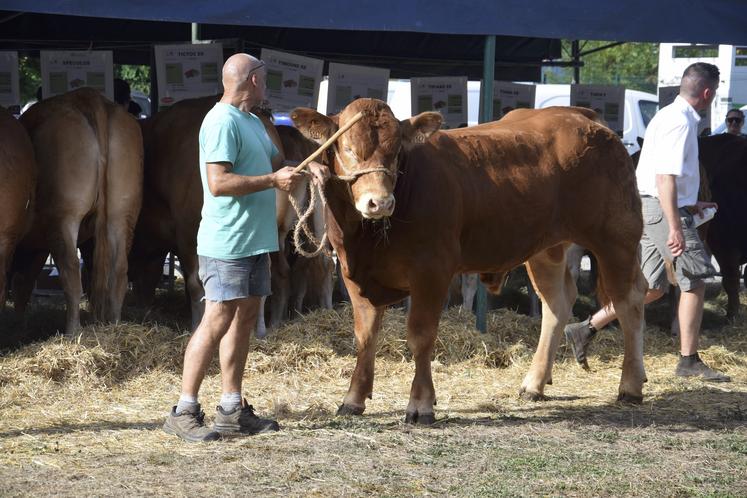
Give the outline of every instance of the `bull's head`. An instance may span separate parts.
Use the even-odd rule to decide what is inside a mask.
[[[307,108],[297,108],[290,114],[295,126],[307,137],[322,144],[339,128],[359,112],[363,112],[364,117],[339,138],[334,146],[334,173],[350,181],[354,205],[363,217],[369,219],[381,219],[391,216],[395,208],[394,188],[398,171],[399,157],[403,150],[422,143],[441,126],[441,114],[434,112],[427,112],[403,121],[397,120],[390,109],[384,102],[373,99],[358,99],[351,103],[338,115],[329,117]]]

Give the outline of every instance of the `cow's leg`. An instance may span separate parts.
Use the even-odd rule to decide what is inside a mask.
[[[47,250],[36,251],[18,249],[15,254],[11,268],[12,273],[11,280],[11,289],[15,310],[18,315],[23,315],[31,297],[37,277],[40,273],[49,254]]]
[[[265,318],[265,307],[267,296],[261,296],[257,316],[257,320],[255,332],[255,336],[258,338],[262,338],[266,337],[267,333]]]
[[[374,367],[377,338],[381,325],[385,307],[372,305],[370,301],[360,296],[359,289],[352,281],[345,279],[345,283],[350,292],[350,297],[352,302],[354,318],[354,324],[357,352],[357,359],[355,369],[352,376],[349,389],[343,400],[343,404],[338,409],[337,415],[361,415],[365,409],[365,399],[372,396],[374,377]]]
[[[59,272],[60,280],[66,298],[66,327],[65,334],[69,336],[75,334],[80,327],[80,302],[82,291],[80,264],[76,243],[79,229],[79,220],[55,220],[49,225],[53,227],[53,232],[49,237],[51,253]]]
[[[333,293],[333,284],[334,262],[328,255],[320,255],[323,273],[320,285],[319,294],[319,306],[325,309],[332,309],[333,307],[332,297]]]
[[[727,319],[734,320],[738,315],[740,303],[739,300],[740,282],[739,253],[733,250],[724,255],[721,255],[718,261],[722,276],[722,285],[727,295],[728,300],[727,305]]]
[[[448,290],[450,274],[439,280],[437,275],[430,274],[427,282],[413,282],[411,289],[411,305],[407,320],[407,340],[408,346],[413,355],[416,370],[412,384],[410,396],[405,419],[405,423],[431,424],[435,422],[433,407],[436,401],[435,389],[433,385],[431,370],[431,362],[443,303]]]
[[[120,321],[122,308],[127,287],[128,254],[134,231],[134,224],[137,216],[129,216],[125,213],[110,212],[106,229],[110,251],[110,261],[107,268],[95,268],[94,271],[104,271],[108,273],[109,279],[109,291],[107,309],[107,316],[103,318],[116,324]]]
[[[641,271],[635,246],[626,247],[625,241],[616,241],[611,237],[605,239],[604,252],[597,252],[600,275],[601,288],[612,303],[624,334],[624,358],[618,400],[627,402],[640,403],[642,399],[642,391],[646,378],[643,359],[644,300],[647,290],[647,283]]]
[[[204,304],[202,300],[204,296],[204,290],[201,282],[199,278],[199,267],[198,258],[196,252],[190,251],[182,251],[178,256],[188,295],[190,304],[192,323],[192,331],[196,330],[202,318],[204,311]]]
[[[474,300],[476,294],[478,282],[478,274],[474,273],[461,275],[461,288],[463,299],[462,309],[470,312],[473,310]]]
[[[272,294],[270,298],[270,328],[275,328],[287,318],[291,284],[291,269],[285,253],[285,244],[282,244],[278,252],[271,253],[271,286]]]
[[[566,244],[554,246],[530,258],[526,264],[529,277],[542,302],[542,318],[540,339],[529,370],[521,386],[520,393],[525,399],[538,400],[544,398],[544,386],[551,381],[553,364],[563,328],[569,320],[577,294],[576,286],[570,271],[567,267],[565,257]]]
[[[168,251],[158,251],[157,253],[139,257],[135,260],[131,260],[128,269],[133,285],[133,291],[135,296],[137,307],[146,308],[152,305],[155,299],[156,289],[161,281],[163,274],[163,267]]]

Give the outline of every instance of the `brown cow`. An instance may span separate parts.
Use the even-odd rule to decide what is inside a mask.
[[[13,283],[16,305],[21,312],[27,303],[36,278],[50,250],[58,268],[67,306],[66,333],[70,334],[78,330],[81,286],[78,246],[92,237],[95,241],[94,258],[90,300],[96,319],[119,321],[127,283],[127,256],[141,204],[142,188],[142,137],[135,118],[91,88],[83,88],[39,102],[22,115],[20,121],[26,128],[33,143],[39,172],[33,226],[18,248],[16,272]]]
[[[731,134],[723,134],[699,139],[699,152],[701,163],[701,170],[705,169],[712,201],[716,202],[719,208],[713,220],[706,225],[707,229],[706,242],[717,261],[722,275],[722,284],[728,296],[727,317],[733,320],[739,313],[740,265],[747,263],[747,139]],[[745,285],[747,285],[747,269],[744,275]]]
[[[6,274],[9,269],[17,243],[29,228],[34,201],[34,189],[36,181],[36,170],[33,147],[26,131],[10,112],[0,106],[0,199],[2,199],[0,217],[0,310],[5,306]]]
[[[142,213],[138,222],[133,249],[130,256],[131,274],[139,303],[144,306],[152,302],[156,285],[161,277],[164,258],[169,251],[173,251],[179,259],[190,303],[193,329],[199,324],[203,311],[202,299],[204,292],[198,276],[198,264],[196,248],[196,237],[201,215],[203,195],[199,171],[199,154],[198,135],[203,118],[220,97],[213,96],[182,101],[143,123],[145,150],[144,196]],[[273,295],[272,315],[273,325],[286,313],[290,291],[290,269],[284,255],[285,239],[295,220],[295,215],[290,206],[287,192],[276,191],[276,202],[280,252],[272,255]],[[291,127],[274,127],[268,114],[256,109],[257,114],[263,121],[270,137],[287,160],[303,160],[314,147],[312,143]],[[301,181],[292,194],[302,202],[307,184]]]
[[[376,341],[385,307],[411,295],[412,305],[407,322],[407,338],[416,366],[405,422],[432,424],[436,397],[431,375],[431,359],[441,311],[452,276],[460,272],[480,272],[483,281],[501,283],[501,275],[526,261],[527,270],[543,304],[541,335],[532,364],[520,390],[529,399],[540,399],[549,380],[557,346],[576,297],[576,289],[565,263],[565,252],[571,240],[591,249],[600,262],[600,284],[618,311],[625,334],[625,353],[618,399],[640,403],[645,375],[642,358],[643,299],[647,286],[638,264],[638,242],[642,233],[641,207],[630,157],[615,134],[595,121],[594,111],[575,108],[554,108],[514,111],[498,122],[438,133],[442,121],[438,113],[424,113],[400,123],[385,103],[372,99],[358,99],[347,106],[336,118],[329,118],[310,109],[296,109],[291,116],[300,130],[336,129],[361,110],[365,116],[336,142],[334,171],[351,181],[331,181],[326,185],[328,235],[340,259],[343,275],[353,303],[358,356],[350,387],[338,414],[361,414],[372,392]]]

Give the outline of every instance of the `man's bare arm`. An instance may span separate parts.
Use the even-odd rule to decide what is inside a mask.
[[[662,174],[656,174],[656,184],[659,195],[659,199],[664,215],[669,227],[669,234],[667,242],[667,246],[674,257],[678,256],[684,252],[685,246],[684,234],[682,228],[677,205],[677,193],[676,178],[674,175]]]
[[[213,196],[241,196],[272,188],[288,191],[292,189],[296,182],[300,180],[301,175],[293,172],[293,168],[288,167],[282,168],[275,172],[266,175],[254,176],[239,175],[231,172],[232,164],[224,162],[206,164],[208,188]]]

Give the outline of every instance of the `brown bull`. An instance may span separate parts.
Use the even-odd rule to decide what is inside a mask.
[[[326,187],[328,233],[341,261],[342,273],[353,303],[358,356],[350,387],[338,413],[361,414],[373,389],[375,345],[385,307],[410,295],[412,304],[407,322],[407,340],[416,368],[405,420],[412,423],[433,423],[436,395],[431,376],[431,359],[442,307],[452,276],[460,272],[480,272],[484,281],[500,283],[502,274],[524,262],[543,304],[541,335],[532,364],[520,390],[529,399],[540,399],[549,380],[556,350],[576,296],[576,288],[565,263],[565,251],[572,240],[589,248],[599,260],[601,285],[618,312],[625,335],[625,352],[619,394],[621,400],[640,402],[645,375],[642,359],[643,298],[647,287],[638,265],[638,242],[642,233],[641,205],[630,158],[620,140],[608,129],[596,122],[594,112],[573,108],[513,111],[500,121],[476,127],[439,132],[441,120],[437,113],[425,113],[401,122],[396,120],[386,103],[371,99],[358,99],[331,119],[310,109],[296,109],[292,115],[295,125],[311,133],[336,129],[361,110],[366,116],[337,141],[334,170],[352,181],[332,181]]]
[[[66,333],[74,333],[80,324],[79,307],[82,288],[77,246],[92,238],[95,240],[92,287],[89,297],[96,320],[119,320],[127,283],[127,256],[141,204],[142,188],[142,138],[136,121],[121,107],[109,101],[95,90],[84,88],[40,102],[22,115],[21,120],[33,142],[39,173],[33,226],[18,248],[13,286],[16,305],[21,312],[27,304],[35,279],[50,251],[59,270],[67,306]]]
[[[0,310],[5,306],[6,273],[9,269],[17,243],[29,228],[34,201],[34,191],[36,180],[36,170],[33,147],[26,131],[10,112],[0,106],[0,197],[1,201],[0,206]]]
[[[196,248],[196,237],[201,215],[203,194],[198,165],[199,155],[198,134],[203,119],[219,97],[206,97],[181,101],[142,124],[145,148],[144,196],[142,213],[138,222],[133,250],[130,256],[131,274],[139,304],[146,305],[152,302],[156,286],[161,276],[164,257],[172,250],[179,258],[190,304],[193,330],[199,324],[203,311],[202,299],[204,292],[198,274],[198,262]],[[290,269],[284,255],[285,239],[296,217],[289,204],[288,193],[277,190],[276,195],[277,218],[280,252],[273,255],[273,281],[272,320],[275,325],[285,314],[290,292]],[[313,144],[293,128],[273,125],[268,114],[256,110],[257,114],[263,121],[269,136],[287,160],[302,160],[314,149]],[[292,194],[302,201],[305,195],[306,183],[301,181]]]

